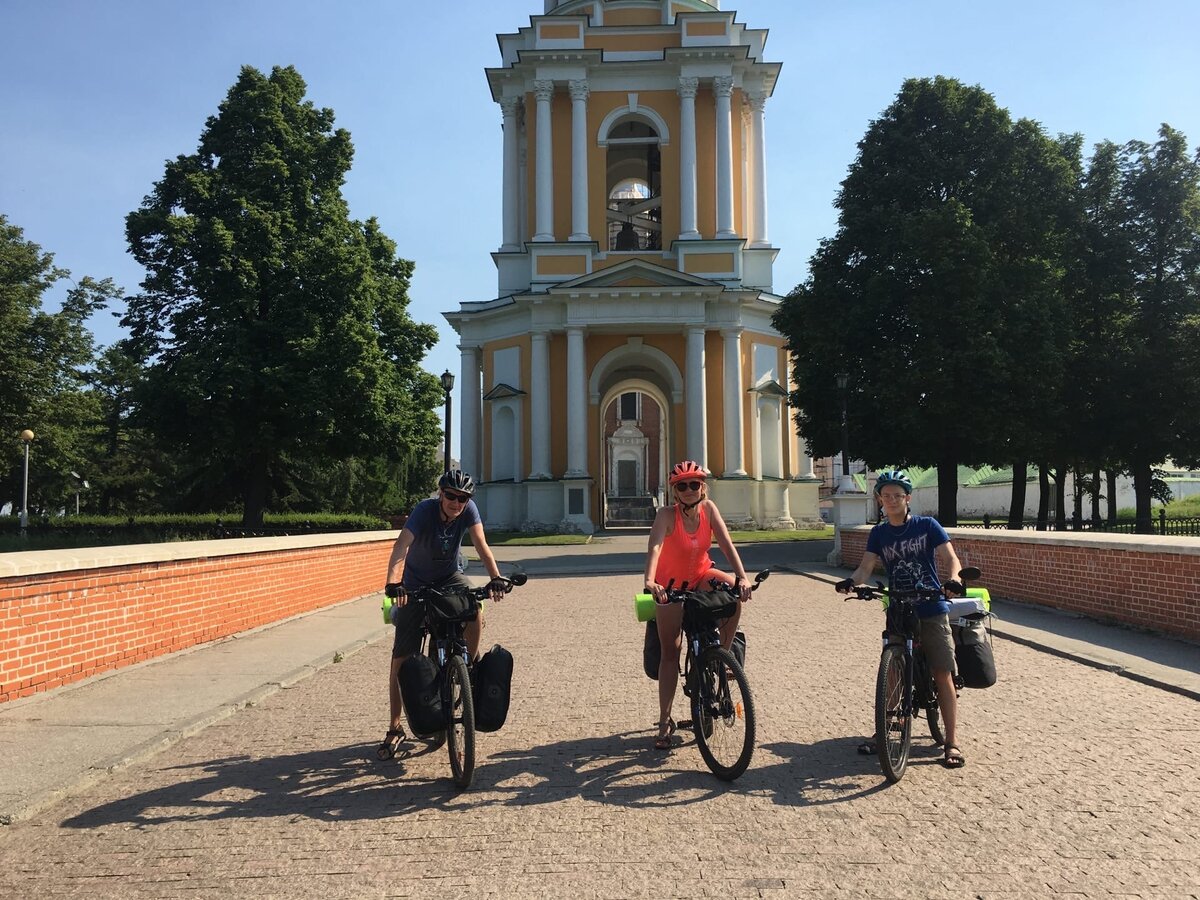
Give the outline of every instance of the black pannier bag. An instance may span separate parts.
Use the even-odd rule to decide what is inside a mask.
[[[510,704],[513,667],[513,656],[509,651],[497,644],[480,657],[473,670],[473,698],[476,729],[481,732],[496,732],[505,724]]]
[[[746,637],[744,632],[738,631],[735,635],[731,648],[731,651],[744,670],[746,659]]]
[[[996,683],[997,677],[991,637],[986,627],[984,618],[961,618],[952,620],[952,630],[955,648],[955,657],[959,675],[965,687],[978,689],[991,687]]]
[[[447,726],[438,679],[439,673],[437,664],[427,655],[418,653],[410,656],[402,663],[399,673],[401,696],[411,731],[418,737],[426,737],[443,730]]]
[[[643,664],[645,675],[657,681],[661,656],[661,646],[655,620],[646,623],[646,628],[643,651]],[[741,666],[745,668],[746,646],[746,637],[744,632],[738,631],[735,636],[731,649],[733,654]]]
[[[643,659],[644,673],[650,678],[657,681],[661,656],[661,647],[656,625],[656,621],[652,619],[646,623],[643,652]]]

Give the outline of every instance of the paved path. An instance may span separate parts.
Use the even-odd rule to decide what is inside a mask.
[[[410,757],[379,765],[372,756],[384,722],[383,676],[389,651],[375,596],[0,709],[0,798],[16,823],[0,831],[0,896],[208,897],[547,896],[915,897],[1200,896],[1200,668],[1195,647],[1033,610],[1002,607],[996,645],[1000,682],[992,690],[963,692],[962,741],[968,767],[946,772],[923,734],[905,780],[887,787],[873,758],[857,756],[853,747],[869,729],[880,614],[872,604],[842,601],[828,586],[840,574],[804,559],[805,550],[787,545],[746,549],[754,569],[760,553],[795,570],[775,573],[747,611],[750,674],[760,712],[758,748],[748,773],[729,787],[709,775],[690,740],[667,755],[651,750],[655,689],[640,673],[641,630],[631,612],[644,535],[596,543],[559,576],[564,554],[516,547],[501,554],[526,566],[531,582],[490,613],[487,638],[512,648],[519,665],[510,722],[502,732],[481,736],[475,786],[455,794],[445,754],[414,746]]]

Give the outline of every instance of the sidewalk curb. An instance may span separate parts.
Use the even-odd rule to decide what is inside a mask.
[[[35,794],[0,813],[0,827],[26,820],[69,797],[86,790],[104,778],[152,758],[188,738],[248,707],[254,706],[281,690],[288,689],[371,645],[386,635],[390,629],[385,625],[366,638],[356,639],[238,697],[173,726],[119,754],[99,762],[66,784]]]
[[[1086,655],[1066,650],[1024,637],[1005,632],[1002,625],[993,624],[990,629],[995,636],[1051,655],[1112,673],[1149,686],[1200,701],[1200,692],[1151,676],[1136,672],[1126,667],[1092,658]]]

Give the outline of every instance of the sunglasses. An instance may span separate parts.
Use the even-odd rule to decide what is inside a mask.
[[[466,504],[471,499],[470,495],[443,490],[443,496],[449,501],[460,504]]]
[[[681,491],[685,490],[690,491],[698,491],[703,486],[704,482],[702,481],[690,481],[688,482],[681,482],[676,485],[676,489]]]

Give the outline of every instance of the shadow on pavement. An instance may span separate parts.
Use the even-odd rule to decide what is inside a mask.
[[[420,777],[407,768],[404,755],[383,764],[374,759],[374,745],[356,745],[257,759],[230,757],[166,770],[178,777],[172,784],[125,797],[69,817],[60,824],[66,828],[92,828],[118,824],[146,828],[170,823],[302,816],[324,821],[350,821],[380,819],[447,806],[514,806],[547,804],[578,798],[627,807],[647,808],[689,805],[726,792],[761,795],[782,806],[807,806],[847,802],[886,788],[875,759],[855,754],[855,740],[841,738],[809,745],[787,742],[760,746],[748,772],[732,784],[718,780],[705,769],[689,732],[681,731],[683,742],[669,753],[654,750],[648,730],[557,742],[487,756],[477,768],[472,790],[457,793],[450,782],[448,761],[438,759],[437,778]],[[446,750],[416,743],[408,760],[431,752],[443,757]],[[914,765],[923,764],[925,754],[914,745]],[[763,752],[782,758],[775,762]]]

